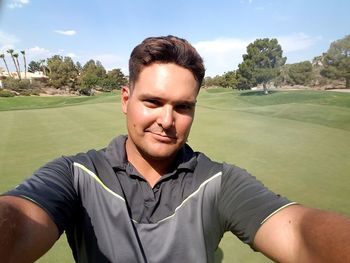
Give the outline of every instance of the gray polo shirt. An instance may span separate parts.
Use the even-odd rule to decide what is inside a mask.
[[[229,230],[244,242],[252,245],[256,233],[263,221],[276,211],[293,203],[271,192],[247,172],[235,166],[212,161],[202,153],[194,152],[188,145],[184,145],[179,152],[172,170],[161,178],[152,189],[140,173],[127,161],[125,149],[126,136],[118,136],[106,148],[98,151],[94,150],[68,157],[62,157],[47,164],[35,172],[32,176],[17,187],[6,194],[23,197],[41,206],[52,218],[61,233],[65,231],[76,262],[190,262],[214,262],[214,253],[224,233]]]

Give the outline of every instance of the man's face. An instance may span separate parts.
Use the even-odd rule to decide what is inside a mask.
[[[191,71],[172,63],[162,64],[154,63],[144,68],[141,72],[138,79],[134,84],[132,91],[128,88],[123,88],[122,93],[122,108],[127,117],[128,139],[126,143],[126,147],[129,161],[133,154],[140,155],[143,159],[152,160],[165,160],[175,156],[180,147],[185,143],[189,134],[194,116],[196,99],[198,92],[197,83]]]

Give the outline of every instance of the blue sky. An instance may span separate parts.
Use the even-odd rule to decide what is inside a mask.
[[[28,61],[48,58],[56,54],[72,57],[74,61],[79,61],[83,64],[90,59],[100,60],[106,69],[120,68],[128,75],[127,68],[128,58],[133,47],[147,37],[172,34],[185,38],[195,46],[205,60],[208,76],[212,76],[236,69],[242,58],[248,44],[259,38],[277,38],[282,47],[288,63],[294,63],[309,60],[327,50],[331,42],[350,34],[350,0],[308,0],[218,0],[214,1],[204,0],[147,0],[122,1],[116,0],[62,0],[58,1],[48,0],[0,0],[0,52],[4,52],[9,48],[26,51]],[[0,68],[5,66],[0,60]]]

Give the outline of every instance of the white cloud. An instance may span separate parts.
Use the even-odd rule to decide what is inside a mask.
[[[221,38],[213,40],[199,42],[194,44],[194,46],[203,57],[206,68],[206,75],[209,76],[221,75],[225,72],[237,69],[238,64],[242,62],[242,55],[246,52],[246,48],[249,43],[253,41],[249,40],[241,39],[233,38]]]
[[[16,36],[0,31],[0,52],[2,53],[6,51],[8,49],[14,49],[15,44],[19,42],[19,40]]]
[[[10,49],[14,49],[14,46],[12,45],[3,45],[1,46],[0,47],[0,53],[6,54],[6,51]]]
[[[287,63],[295,63],[307,60],[311,60],[314,57],[320,55],[323,51],[323,47],[324,41],[321,36],[310,36],[303,33],[296,33],[298,34],[293,34],[286,36],[281,36],[277,38],[284,52],[283,54],[287,57]]]
[[[206,75],[209,76],[221,75],[225,72],[238,69],[238,64],[243,61],[242,55],[246,53],[246,47],[257,39],[263,37],[257,37],[249,39],[229,38],[220,38],[213,40],[204,41],[193,44],[203,58],[206,68]],[[300,61],[303,59],[299,54],[310,51],[321,39],[320,37],[315,37],[309,36],[303,33],[280,36],[272,36],[269,38],[276,38],[284,51],[284,55],[288,57],[288,60],[296,61]]]
[[[26,5],[29,4],[30,1],[28,0],[13,0],[7,5],[10,9],[21,8]]]
[[[78,56],[74,53],[67,53],[66,56],[73,58],[78,58]]]
[[[76,34],[76,31],[72,30],[65,30],[67,31],[59,30],[55,30],[56,33],[68,36],[72,36]]]
[[[45,48],[44,48],[36,46],[32,48],[29,48],[26,52],[29,58],[32,60],[46,59],[56,54],[58,54],[62,56],[68,56],[74,59],[79,57],[74,53],[73,52],[64,54],[64,50],[62,49],[59,50],[59,52],[53,52]]]
[[[36,46],[32,48],[27,49],[29,50],[28,51],[34,54],[42,54],[46,53],[44,54],[50,53],[48,49],[47,51],[47,49]]]
[[[100,61],[107,71],[115,68],[120,68],[124,74],[128,74],[128,59],[116,54],[110,53],[107,53],[103,54],[98,54],[91,57],[89,57],[89,59],[93,59],[96,61]]]
[[[294,52],[308,49],[310,48],[318,42],[322,38],[318,37],[312,37],[307,35],[303,33],[296,33],[298,34],[294,34],[285,36],[276,37],[279,43],[282,47],[283,51],[286,53]]]
[[[26,50],[26,54],[28,58],[27,60],[29,61],[33,60],[36,61],[42,59],[46,59],[51,56],[52,56],[52,53],[47,49],[37,46],[30,48]]]

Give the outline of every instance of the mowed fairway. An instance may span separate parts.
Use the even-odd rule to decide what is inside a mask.
[[[350,215],[350,94],[331,92],[303,91],[273,92],[268,96],[264,96],[257,92],[240,92],[222,89],[201,90],[197,105],[195,122],[188,143],[196,150],[203,151],[214,160],[232,163],[245,168],[274,191],[306,205],[341,212]],[[61,155],[67,155],[93,148],[103,148],[115,135],[126,132],[124,115],[120,111],[119,94],[111,96],[99,96],[91,98],[20,98],[0,99],[0,192],[10,189],[32,173],[36,169],[46,162]],[[255,252],[246,245],[240,243],[230,232],[224,236],[217,254],[218,262],[272,262]],[[38,261],[50,263],[59,262],[74,262],[63,235],[51,251]]]

